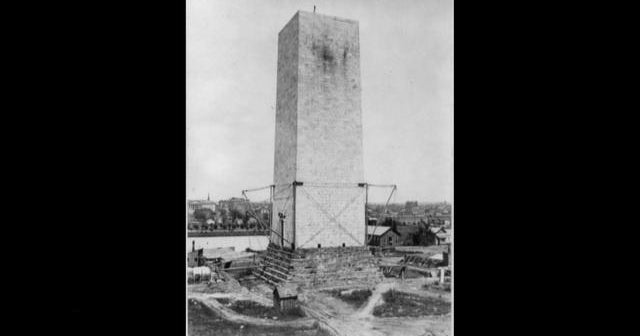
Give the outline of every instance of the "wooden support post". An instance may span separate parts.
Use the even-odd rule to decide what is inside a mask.
[[[292,241],[290,246],[292,250],[295,249],[295,232],[296,220],[295,222],[296,216],[296,188],[297,184],[294,180],[292,187],[293,198],[293,202],[292,206],[293,208],[292,215],[293,213],[292,220],[292,230],[293,236]]]
[[[368,184],[365,183],[365,205],[364,209],[365,215],[364,221],[365,219],[365,233],[364,246],[367,246],[368,244],[368,221],[367,214],[368,194]]]
[[[269,229],[270,231],[273,230],[273,206],[273,197],[274,193],[275,185],[271,185],[270,188],[270,199],[269,218]],[[270,234],[271,236],[271,231]]]
[[[280,232],[281,244],[281,248],[284,248],[284,218],[280,218]]]
[[[295,251],[296,237],[296,186],[301,186],[304,184],[301,182],[295,181],[292,183],[293,193],[293,207],[292,228],[292,236],[291,249]]]

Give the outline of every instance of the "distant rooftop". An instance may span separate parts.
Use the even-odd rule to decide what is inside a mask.
[[[367,228],[367,232],[369,235],[380,236],[382,235],[391,229],[391,227],[381,226],[368,225]]]

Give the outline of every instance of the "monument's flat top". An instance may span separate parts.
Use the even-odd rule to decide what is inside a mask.
[[[358,24],[358,21],[356,20],[344,18],[317,13],[300,10],[296,13],[305,16],[316,16],[321,17],[327,19],[333,19],[333,20],[345,22]]]
[[[356,20],[349,19],[333,16],[317,13],[300,10],[298,10],[292,17],[286,25],[281,29],[279,33],[285,30],[285,28],[291,24],[296,18],[301,16],[307,18],[311,18],[315,17],[323,19],[329,19],[333,20],[352,24],[359,25],[359,22]]]

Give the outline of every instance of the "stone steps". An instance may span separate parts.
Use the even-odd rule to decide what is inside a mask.
[[[262,271],[254,271],[253,274],[257,277],[261,279],[274,286],[276,286],[279,284],[275,282],[262,275]]]
[[[369,265],[365,266],[361,266],[349,268],[320,269],[298,269],[290,270],[288,274],[311,275],[324,273],[327,274],[331,274],[344,272],[353,273],[363,272],[366,273],[374,273],[380,268],[376,265]]]
[[[296,274],[292,276],[292,279],[308,280],[311,279],[324,279],[333,278],[337,279],[348,278],[361,278],[376,277],[377,272],[374,272],[374,270],[370,270],[366,271],[360,271],[354,272],[350,271],[338,273],[338,272],[327,273],[307,274],[306,275],[300,274]]]
[[[292,252],[284,250],[279,248],[274,245],[270,244],[267,249],[267,251],[269,254],[281,256],[281,257],[289,259],[299,259],[303,257],[296,251],[297,252]]]
[[[267,267],[266,269],[271,273],[277,275],[285,280],[290,278],[291,276],[291,274],[287,272],[282,272],[279,270],[273,267],[268,267],[268,265],[266,265]]]
[[[261,270],[260,273],[261,276],[268,279],[269,280],[274,283],[280,283],[285,282],[290,279],[287,278],[289,277],[283,277],[274,272],[270,269],[266,268]]]
[[[272,263],[268,261],[264,261],[262,265],[272,269],[276,270],[284,274],[292,274],[291,269],[282,267],[282,266],[275,264]]]
[[[271,256],[268,255],[263,258],[264,262],[267,262],[273,265],[277,265],[283,269],[287,269],[288,270],[293,268],[295,267],[288,262],[287,261],[271,257]]]

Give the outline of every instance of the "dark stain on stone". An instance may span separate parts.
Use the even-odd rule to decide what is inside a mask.
[[[319,39],[312,41],[311,50],[314,56],[321,62],[324,72],[329,72],[333,73],[336,69],[337,63],[337,59],[331,46],[331,40],[328,36],[324,36]],[[343,54],[343,57],[346,57],[346,54]]]
[[[324,44],[322,51],[322,57],[325,62],[329,62],[330,63],[334,61],[334,57],[332,52],[329,46],[325,45]]]

